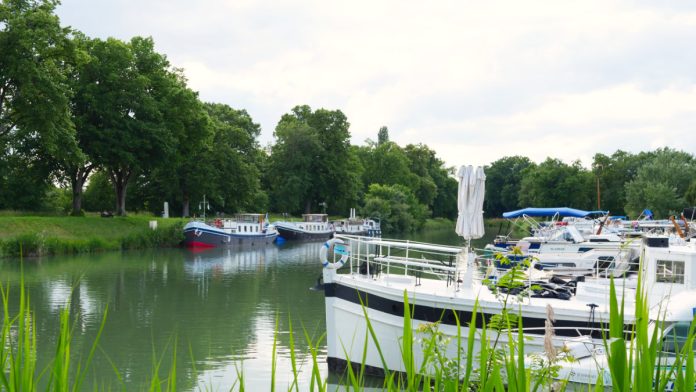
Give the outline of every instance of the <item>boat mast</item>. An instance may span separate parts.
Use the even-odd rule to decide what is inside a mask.
[[[206,209],[209,209],[209,202],[206,201],[206,195],[204,194],[202,203],[199,203],[199,210],[201,210],[201,208],[203,212],[202,215],[203,222],[206,218]]]

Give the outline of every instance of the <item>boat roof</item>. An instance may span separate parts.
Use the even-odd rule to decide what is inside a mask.
[[[557,214],[560,216],[577,217],[586,217],[595,214],[607,214],[609,211],[588,211],[565,207],[542,208],[532,207],[531,207],[503,213],[503,218],[516,218],[524,215],[532,217],[542,217],[553,216]]]

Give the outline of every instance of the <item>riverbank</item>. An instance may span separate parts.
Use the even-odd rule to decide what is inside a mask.
[[[59,216],[11,215],[0,214],[0,257],[17,257],[21,254],[28,257],[99,252],[106,251],[168,247],[176,247],[183,239],[183,227],[188,220],[183,218],[160,218],[147,215],[132,215],[125,217],[103,218],[95,214],[81,217]],[[421,232],[448,230],[454,231],[456,221],[441,218],[427,220]],[[506,220],[500,219],[485,219],[485,231],[490,235],[507,234],[510,229]],[[272,214],[269,221],[300,219]],[[149,229],[149,221],[157,221],[157,230]]]
[[[21,254],[28,257],[64,254],[75,254],[114,250],[135,249],[178,246],[183,237],[182,230],[186,220],[179,218],[166,219],[143,215],[135,215],[124,217],[101,218],[95,215],[80,217],[54,216],[0,216],[0,257],[15,257]],[[149,221],[157,221],[157,229],[153,230],[149,228]]]

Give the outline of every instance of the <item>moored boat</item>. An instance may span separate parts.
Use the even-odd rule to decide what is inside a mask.
[[[303,240],[310,241],[315,240],[319,241],[331,238],[334,234],[334,226],[328,220],[328,215],[324,214],[302,214],[303,220],[302,222],[285,221],[273,222],[278,232],[279,236],[286,240]]]
[[[194,221],[187,223],[184,227],[184,243],[187,247],[196,248],[237,247],[244,247],[261,246],[271,244],[279,234],[273,225],[268,224],[266,217],[261,214],[237,214],[233,219],[221,218],[213,220],[210,224],[199,221]]]
[[[335,257],[340,259],[337,263],[322,258],[327,330],[327,359],[330,369],[339,371],[349,365],[364,364],[368,370],[378,374],[386,367],[392,371],[406,371],[400,348],[403,344],[405,295],[412,310],[410,315],[413,337],[429,325],[436,323],[444,341],[449,341],[445,352],[454,359],[461,350],[456,346],[457,336],[468,336],[468,326],[476,307],[479,321],[483,319],[488,325],[506,309],[519,315],[525,336],[525,349],[527,353],[543,352],[548,305],[555,315],[553,344],[559,347],[569,338],[583,338],[596,345],[602,345],[610,316],[610,280],[604,275],[594,275],[565,281],[532,268],[524,271],[526,283],[516,291],[508,291],[512,302],[506,305],[501,299],[499,282],[511,271],[495,271],[493,266],[484,264],[465,249],[455,247],[338,235],[326,245],[324,254],[331,258],[330,247],[338,245]],[[625,330],[630,331],[635,322],[635,302],[638,278],[641,273],[650,308],[663,310],[650,315],[651,322],[669,324],[690,323],[696,306],[696,242],[671,243],[667,237],[650,237],[643,240],[641,269],[636,273],[614,275],[616,291],[624,294]],[[416,362],[423,360],[422,348],[414,344]],[[504,332],[499,336],[502,342],[506,341],[508,334]],[[372,342],[373,338],[380,344],[381,354]],[[345,264],[346,274],[337,270]]]

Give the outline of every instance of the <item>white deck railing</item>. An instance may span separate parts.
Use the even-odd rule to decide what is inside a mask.
[[[334,236],[344,241],[349,250],[348,263],[351,273],[361,272],[368,275],[375,274],[379,272],[408,274],[419,276],[423,274],[450,282],[454,281],[465,264],[463,262],[464,248],[451,246],[429,244],[405,240],[384,240],[377,238],[364,237],[338,234]]]

